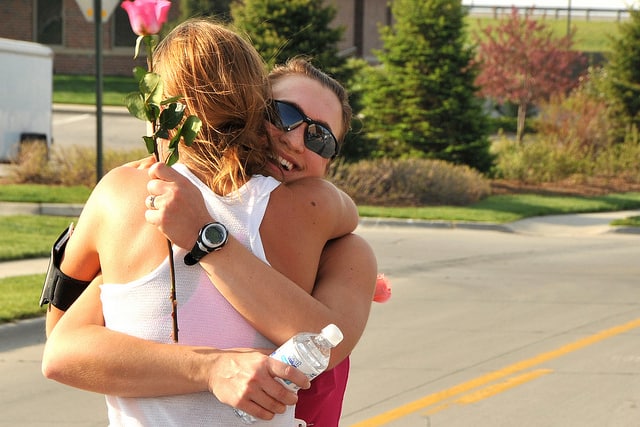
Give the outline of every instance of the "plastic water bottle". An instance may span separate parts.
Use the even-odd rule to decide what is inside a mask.
[[[327,368],[329,362],[331,349],[339,344],[343,340],[343,335],[339,328],[334,324],[330,324],[321,330],[321,334],[304,332],[297,334],[291,338],[280,347],[269,356],[301,370],[311,381]],[[245,412],[234,408],[235,413],[241,418],[244,423],[249,424],[256,422],[256,418]],[[287,380],[283,380],[278,378],[286,387],[295,392],[300,388],[293,383]]]

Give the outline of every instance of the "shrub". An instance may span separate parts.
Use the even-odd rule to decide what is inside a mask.
[[[12,168],[10,174],[9,179],[16,183],[33,183],[37,184],[50,183],[52,174],[51,168],[48,159],[49,155],[46,145],[40,142],[25,142],[20,145],[18,156],[16,163],[16,167]]]
[[[55,147],[48,154],[46,147],[41,143],[22,144],[17,161],[9,176],[9,180],[15,183],[27,183],[65,185],[82,185],[92,188],[96,183],[96,152],[94,148],[76,146],[68,147]],[[116,150],[105,150],[103,157],[103,168],[105,172],[130,161],[148,156],[145,150],[141,148],[128,151]]]
[[[559,140],[557,136],[549,135],[526,139],[520,144],[503,137],[495,141],[492,147],[497,159],[494,174],[498,178],[523,182],[533,184],[557,182],[569,179],[576,182],[583,182],[591,178],[601,178],[606,181],[611,180],[630,182],[640,182],[640,145],[637,138],[630,134],[624,142],[600,147],[582,145],[577,139],[570,143]]]
[[[632,131],[628,133],[625,139],[622,143],[613,144],[609,149],[604,151],[594,159],[594,168],[600,176],[608,178],[614,178],[627,182],[636,183],[640,183],[640,148],[638,132],[632,127]]]
[[[380,159],[378,160],[366,160],[352,164],[338,163],[334,165],[330,177],[331,181],[346,192],[359,204],[393,206],[454,205],[468,205],[490,195],[490,184],[479,172],[465,165],[455,165],[441,160],[419,159]]]
[[[561,144],[566,146],[576,144],[586,149],[592,149],[599,151],[608,147],[611,143],[611,126],[607,116],[607,106],[604,100],[594,97],[586,90],[573,90],[570,96],[561,96],[555,97],[540,106],[540,111],[536,123],[539,135],[556,137]]]
[[[588,155],[576,144],[565,145],[559,142],[557,138],[539,136],[535,138],[525,138],[522,143],[518,143],[514,140],[503,137],[495,141],[492,148],[497,160],[494,173],[496,177],[511,180],[515,180],[531,184],[558,181],[583,172],[589,168]]]
[[[637,133],[631,126],[620,143],[614,136],[615,123],[612,123],[610,105],[602,89],[607,74],[597,69],[590,69],[588,76],[581,79],[580,85],[567,96],[554,97],[548,102],[541,104],[537,120],[537,134],[518,144],[503,137],[494,142],[492,149],[497,158],[494,173],[497,177],[534,184],[569,180],[583,182],[592,178],[608,181],[638,182],[640,167],[640,150]]]

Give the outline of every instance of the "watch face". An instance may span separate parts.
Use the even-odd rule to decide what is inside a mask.
[[[216,248],[225,243],[227,236],[226,231],[222,225],[218,224],[211,224],[203,230],[203,243],[204,243],[211,248]]]

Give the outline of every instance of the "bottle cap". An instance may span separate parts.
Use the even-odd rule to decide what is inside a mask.
[[[340,343],[343,339],[343,335],[340,329],[334,324],[330,324],[321,330],[321,334],[324,338],[328,340],[334,347]]]

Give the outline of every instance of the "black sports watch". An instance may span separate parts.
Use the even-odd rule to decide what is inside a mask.
[[[189,266],[195,265],[197,263],[206,255],[214,251],[220,250],[226,243],[228,239],[228,232],[225,226],[218,222],[215,222],[207,224],[201,228],[196,243],[189,253],[186,254],[184,258],[184,263]]]

